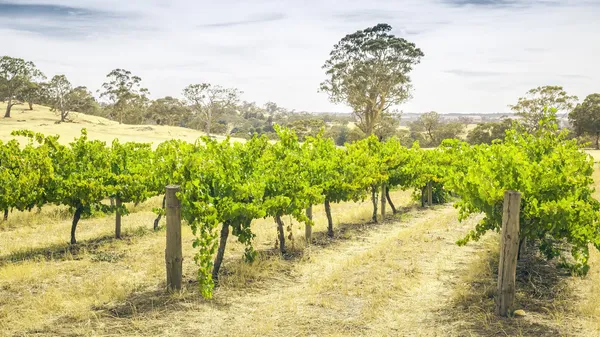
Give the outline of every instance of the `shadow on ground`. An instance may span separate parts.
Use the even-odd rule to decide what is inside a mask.
[[[491,248],[487,252],[477,271],[473,270],[463,281],[466,288],[464,292],[452,300],[450,305],[441,312],[447,324],[454,326],[459,336],[560,336],[573,333],[575,328],[566,324],[569,320],[569,316],[575,314],[571,306],[572,292],[568,285],[569,272],[564,269],[558,267],[554,261],[549,261],[539,256],[535,247],[529,247],[517,266],[517,275],[515,309],[523,309],[527,315],[523,317],[500,317],[495,314],[495,303],[497,292],[498,251]]]
[[[26,261],[53,260],[79,260],[83,254],[96,253],[100,248],[118,240],[112,235],[105,235],[103,236],[86,240],[82,240],[75,244],[66,243],[54,244],[43,247],[20,250],[4,255],[0,255],[0,267],[10,263],[17,263]],[[135,238],[154,232],[153,230],[143,227],[138,227],[136,229],[122,233],[120,241],[128,242]]]
[[[159,285],[156,289],[134,293],[120,304],[97,307],[93,309],[114,318],[127,318],[150,313],[156,314],[164,310],[173,311],[179,311],[190,310],[190,307],[199,307],[206,305],[221,307],[225,310],[231,303],[231,295],[238,293],[246,293],[265,291],[272,291],[272,283],[268,280],[276,280],[281,287],[282,282],[293,281],[294,277],[291,272],[296,264],[303,260],[308,259],[308,251],[305,246],[292,248],[292,244],[288,243],[289,250],[283,257],[278,249],[274,248],[259,250],[256,260],[251,264],[246,263],[238,256],[230,256],[226,258],[219,274],[220,286],[215,289],[215,293],[212,300],[204,300],[199,292],[198,282],[194,279],[195,275],[184,271],[184,280],[183,291],[179,294],[170,294],[166,289],[166,284]],[[342,224],[337,227],[333,238],[328,237],[326,231],[313,232],[312,247],[324,248],[353,239],[382,224],[373,222],[366,223],[354,223]],[[386,216],[386,221],[397,221],[403,216],[410,215],[421,208],[411,206],[400,208],[398,214],[390,214]]]

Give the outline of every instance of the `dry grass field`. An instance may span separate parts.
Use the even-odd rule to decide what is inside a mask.
[[[109,143],[116,138],[123,142],[129,141],[150,142],[155,145],[166,140],[177,138],[191,142],[204,135],[202,132],[186,128],[156,125],[121,125],[117,122],[100,117],[92,116],[73,112],[69,114],[70,122],[55,124],[61,118],[48,108],[43,106],[34,105],[34,110],[30,111],[26,105],[17,105],[12,108],[12,117],[8,119],[0,118],[0,140],[7,140],[13,138],[9,135],[13,130],[28,129],[48,135],[60,135],[59,142],[68,143],[80,135],[82,128],[87,128],[89,139],[96,139]],[[0,111],[4,112],[6,108],[6,102],[0,102]],[[221,136],[214,136],[219,139],[225,139]],[[239,141],[243,139],[234,139]]]
[[[336,236],[332,239],[326,237],[326,219],[322,206],[315,206],[314,245],[305,246],[303,225],[294,224],[290,255],[282,259],[275,248],[276,227],[272,218],[253,222],[258,259],[251,265],[242,262],[243,246],[233,239],[228,242],[221,283],[210,301],[199,296],[195,275],[191,230],[184,224],[184,290],[179,294],[166,293],[164,260],[165,230],[152,231],[154,216],[150,209],[159,205],[161,198],[154,198],[132,208],[132,213],[123,219],[123,240],[113,240],[114,219],[108,216],[83,219],[78,227],[79,245],[68,245],[71,216],[65,208],[49,206],[40,211],[11,213],[8,221],[0,224],[0,336],[600,336],[600,254],[593,250],[590,273],[584,278],[570,276],[550,262],[541,260],[531,248],[518,268],[517,306],[527,312],[525,317],[499,318],[493,314],[498,254],[498,234],[488,234],[480,241],[460,247],[454,243],[476,224],[477,217],[459,224],[456,211],[451,204],[420,209],[410,198],[410,192],[392,191],[392,198],[402,211],[379,224],[370,223],[371,202],[332,204]],[[11,120],[0,120],[0,139],[7,139],[14,128],[28,128],[49,134],[60,133],[64,142],[76,137],[81,127],[87,127],[92,138],[109,141],[115,137],[126,140],[159,142],[170,137],[194,140],[200,133],[185,129],[152,126],[153,130],[141,130],[89,116],[75,116],[75,123],[54,124],[51,113],[43,108],[22,112],[18,106]],[[600,183],[600,170],[597,166],[595,181]]]

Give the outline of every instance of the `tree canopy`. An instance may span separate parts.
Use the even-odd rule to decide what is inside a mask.
[[[326,92],[333,103],[343,103],[348,105],[352,108],[358,127],[368,136],[372,134],[390,107],[400,104],[410,98],[411,82],[408,74],[424,55],[422,51],[413,43],[389,33],[393,28],[387,24],[378,25],[347,35],[334,46],[329,58],[323,66],[327,77],[320,87],[321,91]]]
[[[7,56],[3,56],[0,60],[0,100],[7,100],[7,106],[4,118],[10,118],[11,109],[19,98],[18,95],[28,88],[29,84],[39,78],[44,77],[43,73],[37,69],[34,63],[30,61],[26,61],[20,58],[14,58]]]
[[[68,80],[65,75],[55,75],[48,84],[48,90],[52,109],[59,112],[61,117],[60,121],[63,122],[65,121],[68,115],[70,108],[69,95],[72,90],[72,85]]]
[[[509,105],[512,111],[522,118],[522,125],[530,132],[539,129],[540,122],[551,114],[567,113],[571,110],[578,99],[577,96],[571,96],[564,90],[562,86],[542,86],[529,90],[524,97],[520,97],[515,105]]]
[[[578,104],[575,108],[569,115],[569,120],[578,135],[588,134],[595,137],[595,145],[597,149],[600,149],[600,94],[598,93],[588,95],[582,103]]]
[[[225,88],[221,86],[207,83],[193,84],[186,87],[183,91],[183,95],[187,101],[196,117],[205,129],[207,135],[210,135],[213,118],[222,113],[226,110],[233,108],[238,102],[242,92],[234,88]]]
[[[133,111],[132,107],[141,101],[144,101],[149,93],[148,89],[141,87],[141,78],[132,74],[130,71],[123,69],[115,69],[107,75],[108,81],[102,85],[102,90],[100,97],[106,97],[111,103],[112,117],[119,121],[122,124],[127,116],[127,114]]]

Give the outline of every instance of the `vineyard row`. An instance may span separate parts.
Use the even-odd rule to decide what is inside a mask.
[[[193,231],[199,282],[203,296],[211,297],[230,233],[246,246],[244,259],[250,263],[256,256],[251,225],[254,219],[272,217],[277,225],[279,250],[286,252],[284,215],[311,226],[313,221],[304,212],[313,205],[324,204],[328,222],[328,234],[333,237],[332,203],[364,200],[370,197],[373,203],[373,220],[377,221],[378,194],[393,188],[414,191],[415,198],[423,200],[425,187],[431,183],[433,203],[442,203],[454,194],[461,221],[475,212],[485,216],[458,244],[479,239],[487,230],[499,231],[502,225],[502,201],[506,189],[522,192],[519,239],[534,242],[548,258],[559,257],[565,243],[570,246],[573,258],[568,265],[574,270],[586,273],[589,244],[600,247],[599,204],[592,196],[593,159],[580,150],[576,141],[568,139],[566,132],[559,132],[552,121],[545,121],[535,134],[523,133],[516,127],[508,131],[505,140],[491,145],[472,145],[456,140],[446,140],[438,148],[423,150],[416,144],[407,149],[394,137],[382,143],[374,136],[340,147],[321,134],[301,143],[290,129],[275,127],[281,141],[270,143],[266,137],[255,137],[244,143],[201,138],[194,143],[172,140],[160,143],[154,151],[151,144],[113,141],[111,145],[88,138],[86,130],[69,145],[59,144],[57,136],[48,136],[24,130],[12,132],[14,136],[26,137],[27,143],[23,145],[16,139],[0,144],[0,207],[6,219],[10,210],[31,210],[49,204],[68,206],[72,212],[71,243],[76,245],[76,231],[79,220],[99,210],[116,213],[116,237],[120,236],[121,216],[128,214],[126,203],[137,203],[164,193],[166,184],[180,185],[181,215]],[[393,210],[397,211],[388,195],[384,195]],[[164,208],[155,210],[159,217],[164,214]]]

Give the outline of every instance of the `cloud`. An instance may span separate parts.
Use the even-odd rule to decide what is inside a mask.
[[[585,80],[590,80],[593,78],[591,77],[586,75],[576,74],[563,74],[559,75],[559,76],[566,79]]]
[[[233,21],[212,23],[202,24],[198,25],[199,28],[217,28],[232,27],[250,25],[283,20],[286,18],[286,15],[282,13],[267,13],[250,17],[246,19],[237,21]]]
[[[522,2],[515,0],[442,0],[442,2],[450,5],[459,6],[476,6],[497,7],[504,7],[517,5]]]
[[[464,70],[462,70],[458,69],[455,69],[451,70],[447,70],[444,72],[451,74],[459,76],[468,77],[492,77],[505,76],[509,74],[499,72],[487,71]]]
[[[74,18],[85,19],[112,16],[111,12],[106,12],[98,10],[61,5],[45,4],[32,4],[8,2],[0,2],[0,15],[6,18],[31,17],[51,17],[63,19],[70,19]]]
[[[252,1],[230,0],[214,1],[202,0],[23,0],[0,1],[0,42],[12,47],[1,52],[33,61],[49,76],[65,73],[74,85],[85,85],[95,92],[113,68],[126,68],[142,78],[143,85],[149,88],[154,98],[179,95],[182,88],[191,83],[208,82],[244,90],[244,99],[262,103],[271,100],[286,107],[309,111],[350,111],[347,106],[330,104],[326,95],[316,90],[326,76],[321,68],[333,46],[345,35],[385,21],[394,28],[393,33],[415,43],[426,55],[411,74],[414,88],[413,99],[399,108],[408,112],[435,111],[446,112],[501,112],[531,87],[554,84],[564,86],[569,93],[584,97],[592,91],[599,91],[600,70],[595,56],[600,54],[600,45],[593,43],[599,30],[600,2],[592,0],[548,1],[534,0],[402,0],[345,0],[342,7],[339,0],[256,0]]]
[[[113,31],[116,26],[127,26],[127,22],[134,19],[132,16],[108,10],[57,4],[4,2],[0,2],[0,28],[58,38],[79,38],[93,35],[100,31],[107,33]]]
[[[441,0],[441,2],[449,5],[462,7],[461,6],[481,7],[492,8],[520,8],[540,6],[561,6],[565,5],[565,1],[555,0]]]
[[[379,20],[390,20],[394,18],[394,13],[386,11],[374,9],[361,9],[363,10],[342,11],[338,13],[333,14],[334,18],[349,22],[367,22],[372,23]]]

